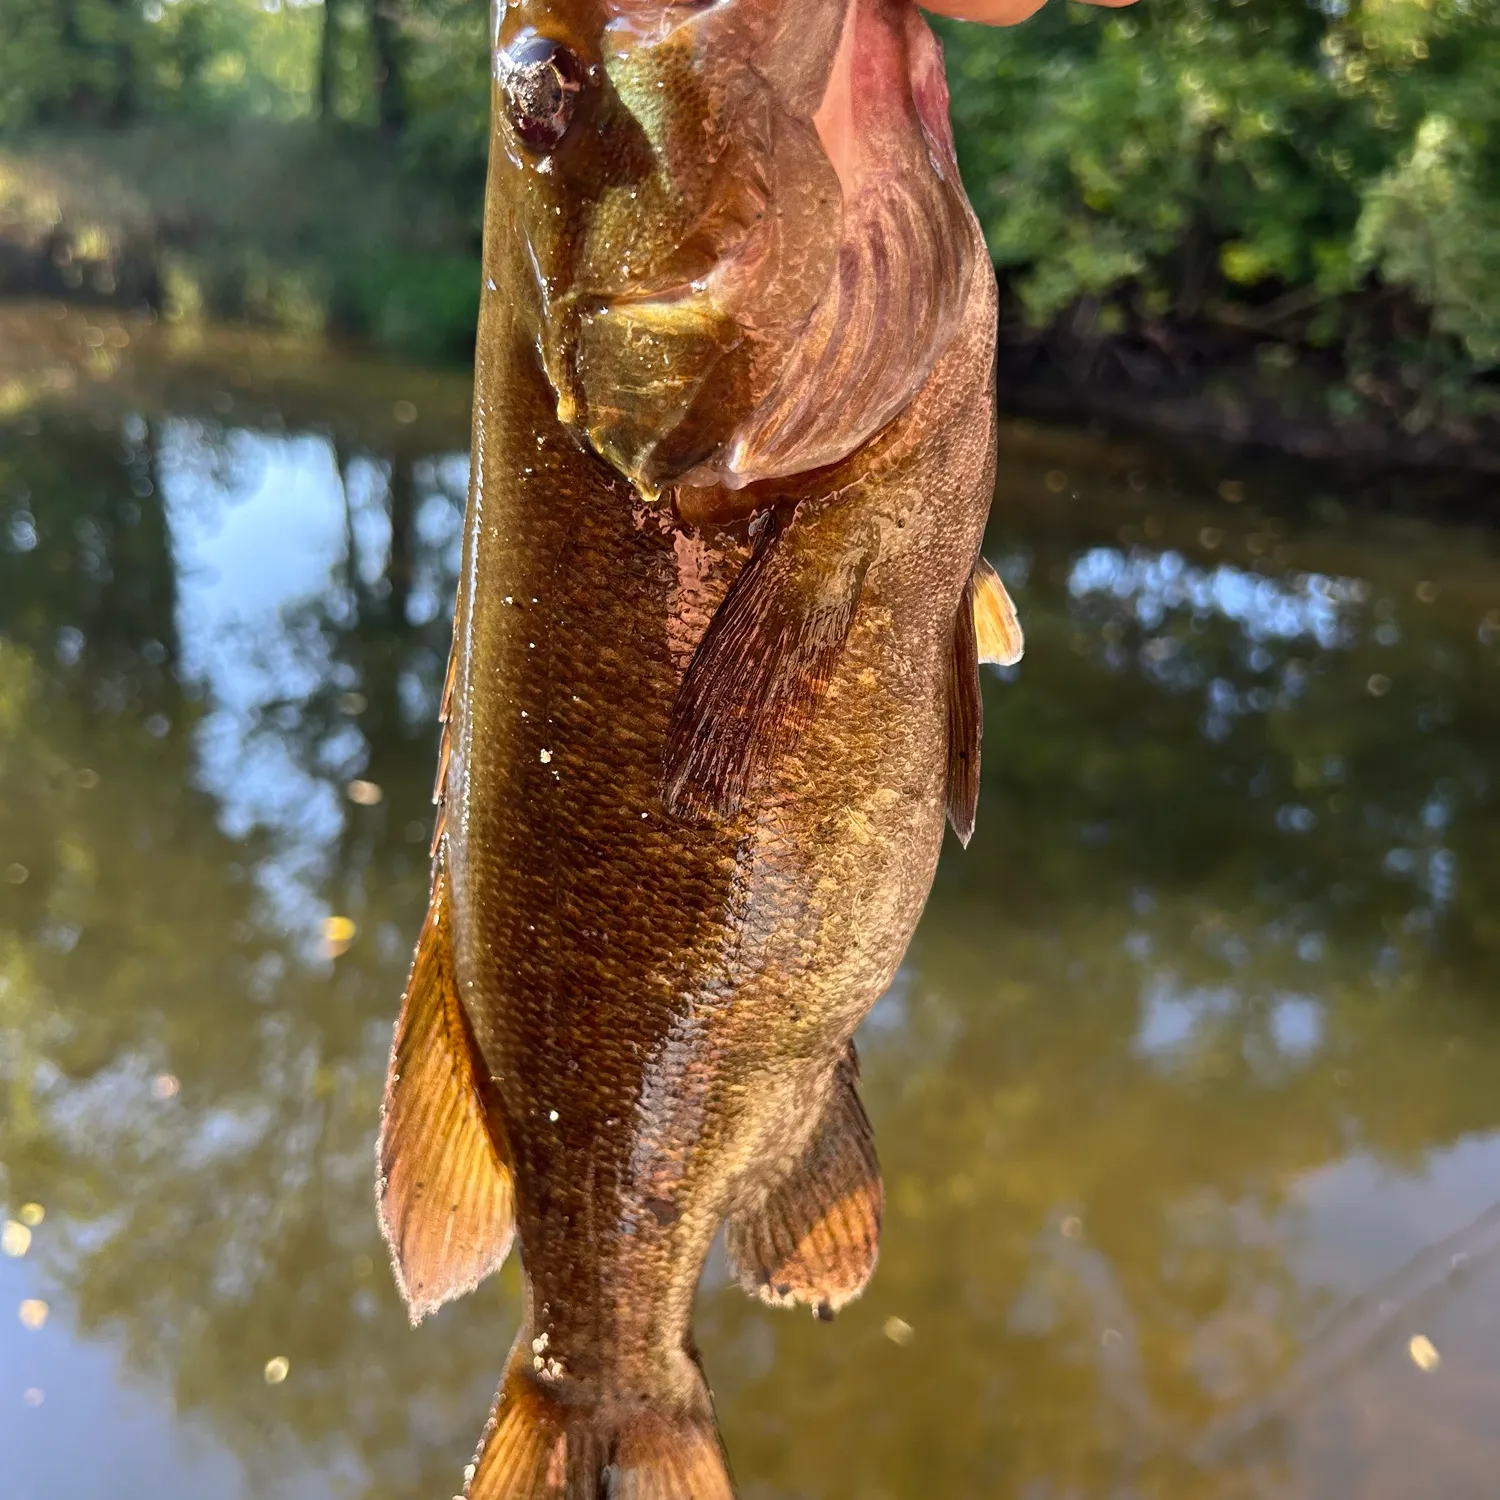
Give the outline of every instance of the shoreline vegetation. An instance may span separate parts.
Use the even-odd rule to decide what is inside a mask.
[[[1002,31],[944,23],[960,157],[1002,281],[999,389],[1007,412],[1241,444],[1366,466],[1500,473],[1500,90],[1500,0],[1147,0],[1130,12],[1053,4],[1025,26]],[[310,340],[356,339],[409,359],[458,363],[470,357],[477,309],[487,95],[484,0],[225,0],[0,0],[0,300],[44,299],[149,312],[176,329],[231,322]]]

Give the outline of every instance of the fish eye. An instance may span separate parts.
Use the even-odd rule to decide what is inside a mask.
[[[572,51],[554,40],[530,32],[496,55],[496,71],[512,126],[524,144],[538,151],[551,151],[559,145],[567,133],[584,79],[584,71]]]

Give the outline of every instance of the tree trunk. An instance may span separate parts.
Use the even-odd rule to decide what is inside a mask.
[[[92,44],[84,42],[79,30],[76,0],[56,0],[54,8],[62,51],[69,65],[75,68],[98,49]],[[93,89],[75,72],[68,82],[66,96],[59,103],[59,110],[65,119],[96,121],[99,110],[99,100]]]
[[[205,27],[204,13],[201,7],[195,6],[182,11],[176,42],[176,52],[183,100],[195,103],[208,64],[211,60],[212,49]]]
[[[108,108],[111,124],[120,125],[130,122],[138,112],[139,94],[135,45],[138,19],[130,0],[112,0],[114,15],[114,35],[109,49],[113,65],[113,86]]]
[[[1216,149],[1221,132],[1216,126],[1206,131],[1200,140],[1194,163],[1190,199],[1190,215],[1182,243],[1180,280],[1176,308],[1177,317],[1185,321],[1193,321],[1201,316],[1204,301],[1215,265],[1215,237],[1209,213],[1209,198],[1214,171]]]
[[[335,118],[335,102],[334,97],[337,68],[337,23],[336,0],[323,0],[323,14],[320,41],[318,84],[318,100],[319,118],[327,123]]]
[[[380,130],[387,135],[398,135],[406,126],[403,60],[404,48],[396,6],[397,0],[370,0],[369,12],[374,58],[374,78],[377,100],[377,114]]]

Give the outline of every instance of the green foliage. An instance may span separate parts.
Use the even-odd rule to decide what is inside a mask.
[[[376,0],[336,0],[327,28],[323,0],[0,0],[0,131],[38,124],[108,122],[173,113],[303,117],[317,113],[321,48],[330,47],[334,116],[370,124],[376,118],[371,25]],[[485,0],[380,0],[379,11],[395,26],[403,87],[416,118],[457,132],[468,148],[483,141],[488,79]]]
[[[1164,320],[1255,329],[1271,340],[1333,351],[1353,374],[1394,359],[1412,388],[1464,391],[1500,354],[1500,0],[1145,0],[1124,11],[1053,2],[1025,25],[1004,30],[944,22],[960,156],[995,259],[1027,325],[1043,331],[1085,304],[1088,326],[1103,334]],[[156,277],[195,291],[204,314],[363,332],[421,354],[465,349],[470,333],[488,131],[488,0],[206,0],[203,0],[0,0],[0,142],[27,132],[129,124],[140,134],[125,199],[77,207],[71,219],[127,241],[142,222],[165,250]],[[158,125],[184,120],[196,136],[153,172],[149,158]],[[289,131],[281,143],[241,149],[232,138],[259,121]],[[1396,290],[1423,325],[1393,331],[1381,290]],[[0,200],[0,240],[16,215]],[[114,145],[91,152],[108,165]],[[300,127],[322,114],[322,132]]]
[[[1410,287],[1433,312],[1434,326],[1460,339],[1478,364],[1500,365],[1500,203],[1484,193],[1474,140],[1450,116],[1435,114],[1423,121],[1411,152],[1371,187],[1353,242],[1356,263],[1376,269],[1386,281]]]
[[[366,328],[380,343],[414,357],[448,357],[471,348],[479,311],[481,268],[478,259],[370,250],[352,265],[334,302],[335,315],[346,326]]]
[[[40,257],[59,235],[70,243],[70,263],[61,271],[83,277],[76,290],[91,291],[99,278],[116,288],[149,287],[162,312],[178,323],[220,318],[311,336],[327,331],[365,336],[407,353],[427,357],[464,357],[471,349],[477,315],[479,267],[470,214],[442,180],[390,169],[390,149],[372,134],[306,122],[168,120],[137,125],[126,131],[30,133],[13,149],[0,142],[0,241],[29,244]]]
[[[477,215],[482,194],[487,150],[490,76],[487,3],[483,0],[412,0],[407,26],[412,42],[406,81],[412,116],[406,145],[410,159],[423,170],[466,185],[472,193]]]
[[[1303,0],[1146,0],[1128,12],[1050,5],[1030,24],[1004,32],[952,25],[946,28],[960,154],[993,252],[1033,325],[1044,326],[1082,297],[1116,297],[1142,315],[1201,316],[1214,299],[1254,305],[1289,289],[1305,289],[1304,306],[1353,293],[1368,273],[1411,290],[1476,363],[1494,362],[1500,326],[1496,192],[1500,169],[1500,9],[1495,0],[1357,0],[1318,7]]]
[[[421,357],[463,357],[471,348],[478,303],[478,252],[488,131],[487,0],[328,0],[331,10],[317,0],[0,0],[0,251],[31,267],[35,290],[150,298],[177,321],[226,317],[304,334],[353,332]],[[384,54],[374,45],[375,4],[386,24]],[[401,138],[391,139],[390,100],[401,102]],[[384,88],[386,133],[378,135]],[[401,74],[389,91],[391,64]]]
[[[0,131],[36,123],[81,122],[118,123],[144,115],[186,111],[291,116],[310,112],[321,6],[302,0],[69,0],[0,0]]]

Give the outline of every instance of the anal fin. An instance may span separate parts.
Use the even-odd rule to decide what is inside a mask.
[[[990,563],[981,556],[977,561],[973,573],[973,613],[976,630],[978,658],[982,663],[1004,666],[1017,665],[1024,655],[1024,636],[1017,612],[1003,581]]]
[[[795,747],[825,693],[854,620],[869,556],[856,545],[844,545],[827,517],[812,520],[769,512],[752,554],[719,607],[692,658],[673,707],[663,757],[663,799],[669,813],[732,816],[758,772]]]
[[[980,752],[983,726],[975,616],[975,581],[972,576],[963,592],[955,618],[947,694],[948,731],[946,801],[948,820],[961,843],[967,846],[975,826],[980,783]]]
[[[827,1317],[863,1292],[877,1264],[883,1204],[883,1188],[871,1128],[855,1087],[853,1048],[839,1066],[824,1116],[799,1162],[773,1187],[760,1207],[731,1217],[726,1234],[730,1262],[744,1290],[772,1306],[810,1305],[819,1317]]]
[[[397,1026],[387,1082],[378,1147],[378,1192],[381,1226],[392,1254],[396,1277],[413,1322],[474,1287],[505,1260],[514,1230],[514,1201],[511,1175],[492,1132],[476,1051],[454,978],[446,882],[440,864]]]

